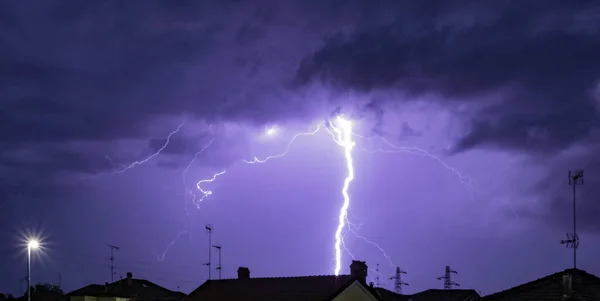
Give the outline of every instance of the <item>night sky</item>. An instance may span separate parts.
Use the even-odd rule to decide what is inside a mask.
[[[342,273],[347,273],[352,256],[370,265],[369,280],[374,281],[378,263],[381,285],[391,289],[395,265],[407,271],[405,292],[412,293],[444,285],[437,279],[448,264],[459,273],[453,281],[487,294],[572,267],[572,251],[559,243],[572,228],[572,192],[567,176],[569,169],[585,169],[585,183],[578,191],[579,268],[598,275],[600,243],[600,108],[600,5],[592,1],[374,1],[370,0],[238,1],[0,1],[0,292],[20,294],[25,290],[27,236],[40,237],[43,248],[33,253],[32,282],[60,283],[66,292],[93,283],[110,281],[109,244],[116,245],[115,280],[129,272],[169,288],[189,292],[207,279],[208,236],[204,225],[213,224],[213,243],[223,247],[223,277],[236,277],[237,266],[249,266],[253,277],[332,274],[334,270],[334,237],[343,200],[341,191],[348,172],[343,148],[333,140],[324,124],[339,115],[352,120],[355,145],[352,154],[355,176],[350,185],[349,227],[343,229]],[[213,193],[200,202],[202,195],[195,184],[225,170],[224,174],[201,187]],[[286,152],[284,156],[257,165],[240,162]],[[300,136],[288,143],[298,133],[317,130],[316,134]]]

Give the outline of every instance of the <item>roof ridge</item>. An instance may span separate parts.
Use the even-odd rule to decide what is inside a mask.
[[[448,289],[440,288],[431,288],[426,290],[432,290],[449,291],[454,291],[467,290],[471,290],[473,289],[465,288],[452,288]]]
[[[525,283],[523,283],[488,295],[484,297],[495,295],[499,295],[513,291],[521,289],[526,286],[539,285],[545,281],[549,281],[562,275],[566,273],[571,273],[576,272],[580,275],[588,276],[589,277],[593,277],[600,280],[600,277],[577,268],[571,268],[553,273],[533,280]]]
[[[296,276],[288,276],[266,277],[254,277],[242,279],[236,278],[216,279],[212,279],[209,281],[217,281],[236,280],[242,280],[263,279],[289,279],[310,278],[321,278],[328,277],[337,278],[348,277],[352,276],[348,274],[343,274],[341,275],[318,275]]]

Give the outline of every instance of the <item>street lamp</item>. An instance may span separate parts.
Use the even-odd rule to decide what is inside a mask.
[[[38,241],[34,239],[30,239],[27,244],[27,250],[28,254],[27,263],[27,301],[31,301],[31,253],[32,249],[36,249],[39,248],[39,243]]]

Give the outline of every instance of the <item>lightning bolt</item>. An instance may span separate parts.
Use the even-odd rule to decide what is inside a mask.
[[[135,161],[131,163],[128,165],[124,166],[123,165],[121,169],[115,171],[115,173],[123,173],[136,166],[144,164],[160,154],[169,144],[171,140],[172,136],[173,136],[179,132],[183,126],[184,126],[185,122],[182,122],[176,129],[169,133],[165,140],[165,141],[161,147],[155,152],[145,158],[141,160]],[[107,160],[112,163],[114,164],[111,158],[107,156]]]
[[[188,207],[188,195],[192,194],[187,187],[186,179],[186,175],[197,159],[199,155],[203,153],[206,149],[210,147],[214,141],[213,137],[197,152],[195,154],[182,173],[182,180],[184,187],[185,209],[188,220],[183,230],[179,232],[176,236],[165,248],[161,254],[157,254],[157,259],[162,262],[170,249],[181,236],[187,233],[189,234],[189,227],[191,223]],[[176,129],[169,133],[161,147],[153,153],[141,160],[135,161],[127,165],[123,166],[118,170],[114,171],[114,173],[124,173],[130,169],[148,162],[163,152],[170,143],[172,138],[175,134],[179,133],[185,124],[183,121]],[[209,125],[208,130],[213,135],[212,125]],[[114,164],[111,158],[107,156],[106,158],[112,163]]]
[[[329,124],[331,129],[327,128],[335,143],[342,147],[344,152],[344,157],[346,162],[347,174],[341,192],[343,199],[343,203],[340,209],[338,219],[338,224],[334,235],[335,239],[334,246],[334,261],[335,259],[334,275],[338,276],[341,270],[342,248],[347,252],[350,257],[354,259],[354,255],[350,251],[345,244],[343,233],[344,228],[347,227],[348,231],[358,238],[363,240],[376,247],[384,256],[389,262],[392,267],[395,266],[390,256],[386,253],[384,249],[376,243],[359,234],[353,229],[352,224],[348,218],[348,211],[350,204],[350,197],[348,191],[350,184],[354,179],[355,172],[353,162],[352,152],[356,144],[351,137],[356,136],[352,130],[352,122],[338,115],[335,124]]]
[[[189,201],[189,195],[194,196],[193,192],[188,189],[186,177],[189,170],[194,164],[200,154],[204,153],[204,151],[210,147],[214,141],[214,138],[212,138],[198,151],[194,155],[182,173],[182,180],[184,188],[184,205],[187,218],[187,222],[184,227],[184,229],[179,232],[164,249],[160,255],[157,254],[157,259],[160,261],[164,261],[165,257],[172,246],[179,240],[182,235],[187,234],[189,235],[190,233],[189,229],[192,222],[188,207]],[[212,127],[209,127],[209,129],[212,134]],[[191,240],[191,236],[187,236]]]
[[[331,131],[328,131],[332,136],[335,142],[343,148],[346,162],[347,174],[341,192],[343,199],[343,203],[340,209],[337,228],[335,232],[335,241],[334,245],[335,255],[335,262],[334,275],[339,275],[341,268],[341,249],[343,242],[342,232],[348,221],[348,209],[350,205],[350,197],[348,191],[350,184],[354,178],[354,170],[352,153],[355,143],[352,139],[352,122],[339,116],[336,119],[336,124],[331,124]]]

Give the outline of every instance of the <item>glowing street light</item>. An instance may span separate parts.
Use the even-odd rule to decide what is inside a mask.
[[[28,243],[28,248],[33,249],[37,249],[39,246],[39,242],[36,240],[30,240]]]
[[[28,272],[27,273],[27,301],[31,301],[31,254],[32,250],[40,248],[39,247],[39,242],[35,239],[29,239],[27,243],[27,251],[28,255],[27,262],[28,267],[27,268]]]

